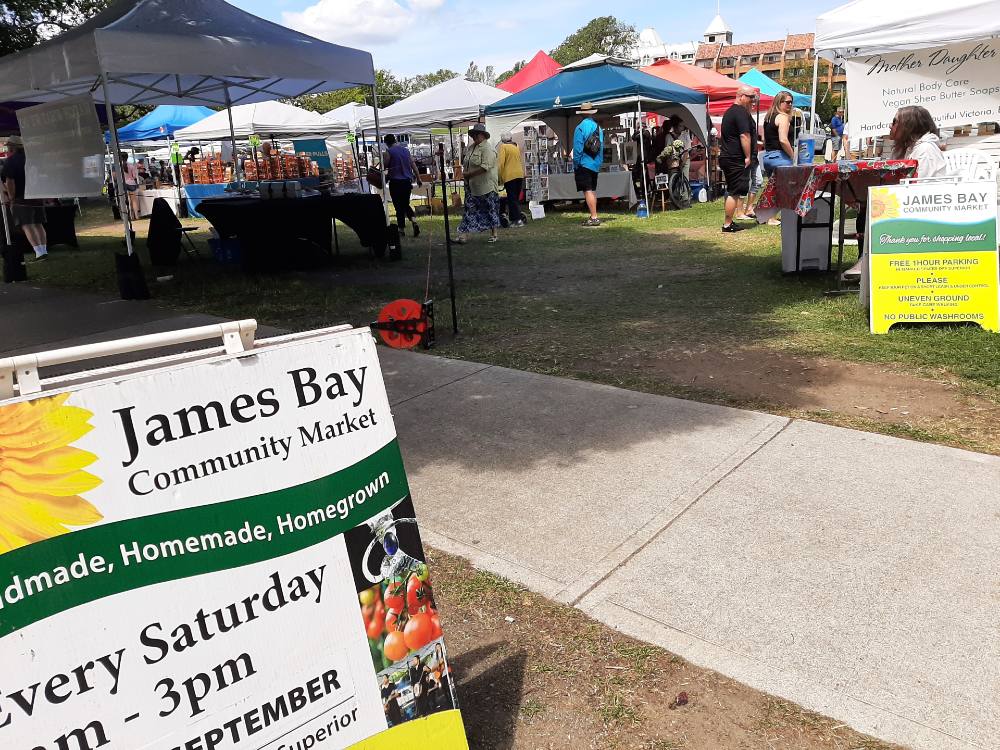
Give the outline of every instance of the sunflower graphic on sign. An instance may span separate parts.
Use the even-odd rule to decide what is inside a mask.
[[[889,190],[876,188],[871,191],[870,204],[871,220],[899,218],[900,214],[900,205],[897,196]]]
[[[100,478],[82,470],[98,459],[94,454],[71,445],[90,431],[91,411],[66,404],[68,393],[0,407],[0,554],[39,541],[66,533],[73,527],[90,525],[102,519],[99,510],[81,496],[101,484]]]

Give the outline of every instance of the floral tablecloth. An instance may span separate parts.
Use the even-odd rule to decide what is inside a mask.
[[[859,161],[840,161],[821,164],[781,167],[777,169],[757,201],[755,211],[758,221],[764,223],[772,218],[782,209],[791,209],[804,218],[812,208],[816,194],[831,183],[848,182],[851,190],[842,192],[841,196],[851,204],[857,204],[853,196],[864,197],[871,186],[897,183],[901,180],[917,176],[917,162],[913,160],[863,160]]]

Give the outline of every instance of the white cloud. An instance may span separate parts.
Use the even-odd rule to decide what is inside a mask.
[[[435,10],[441,8],[444,4],[446,0],[410,0],[410,7],[415,10],[423,10],[421,11]]]
[[[299,12],[286,12],[282,14],[284,24],[307,34],[335,43],[353,46],[362,46],[383,43],[397,40],[414,20],[412,10],[393,0],[317,0],[319,1]],[[440,3],[444,0],[413,0],[417,2]]]

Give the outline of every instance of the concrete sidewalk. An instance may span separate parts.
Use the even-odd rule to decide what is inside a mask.
[[[760,689],[840,720],[879,738],[925,749],[1000,748],[1000,458],[806,422],[469,363],[382,350],[383,365],[424,536],[429,543],[582,609],[609,625]]]
[[[1000,458],[766,415],[429,356],[379,349],[425,541],[582,609],[610,625],[751,685],[849,723],[860,731],[917,748],[997,748],[1000,740]],[[84,295],[9,285],[0,288],[2,349],[25,351],[200,325],[218,318],[180,315],[150,303],[108,302]]]

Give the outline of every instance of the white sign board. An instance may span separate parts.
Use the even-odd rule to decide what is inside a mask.
[[[50,198],[100,196],[103,190],[105,146],[93,99],[87,94],[18,110],[17,115],[25,150],[25,198]]]
[[[998,121],[1000,109],[1000,44],[989,41],[950,45],[906,52],[870,55],[846,60],[846,67],[851,139],[888,135],[895,112],[901,107],[914,105],[926,107],[939,127]]]
[[[463,750],[467,747],[386,392],[370,331],[358,330],[301,338],[247,352],[102,380],[73,390],[0,403],[0,438],[6,475],[0,493],[0,658],[4,690],[0,702],[0,747],[21,750],[276,750],[292,748],[344,749],[363,741],[366,749],[407,747]]]

